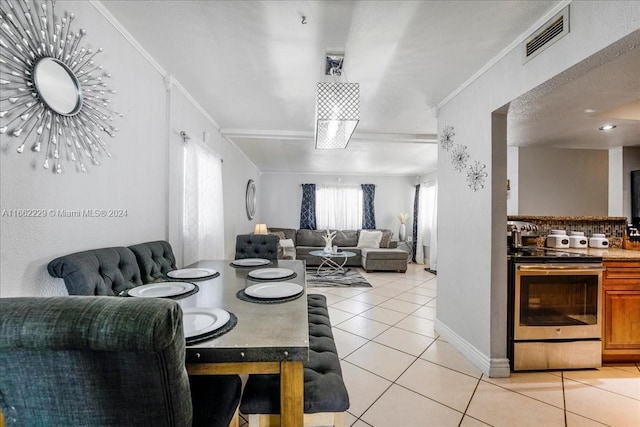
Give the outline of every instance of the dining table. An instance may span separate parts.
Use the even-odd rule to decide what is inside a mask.
[[[211,277],[195,281],[198,291],[177,300],[184,312],[210,308],[222,309],[228,312],[235,325],[221,335],[191,344],[187,340],[186,355],[186,366],[188,375],[262,374],[278,374],[280,378],[280,418],[282,426],[303,426],[304,409],[303,404],[304,385],[303,364],[309,357],[309,337],[305,271],[305,263],[299,260],[270,260],[268,265],[250,266],[235,266],[233,260],[202,260],[186,267],[190,269],[207,269],[216,273]],[[274,299],[257,300],[244,295],[244,290],[254,285],[271,281],[253,278],[250,271],[268,268],[293,270],[293,275],[282,279],[281,282],[293,283],[302,286],[301,293],[281,301]]]

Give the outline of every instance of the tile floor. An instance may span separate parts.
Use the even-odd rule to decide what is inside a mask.
[[[423,266],[410,264],[407,273],[361,273],[372,283],[373,288],[309,288],[309,293],[320,293],[326,295],[335,338],[351,403],[346,419],[346,425],[355,427],[470,426],[623,426],[640,427],[640,366],[633,364],[608,366],[595,370],[513,373],[510,378],[488,378],[434,331],[434,322],[436,311],[437,277],[425,271]]]

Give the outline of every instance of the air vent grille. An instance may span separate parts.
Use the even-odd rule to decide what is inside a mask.
[[[569,11],[568,6],[552,18],[529,38],[525,43],[525,62],[532,58],[556,41],[569,32]]]

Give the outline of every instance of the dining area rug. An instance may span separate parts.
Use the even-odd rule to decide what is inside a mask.
[[[307,286],[312,287],[373,287],[356,269],[350,269],[344,273],[333,273],[328,275],[318,276],[317,273],[317,268],[313,267],[306,269],[306,276]]]

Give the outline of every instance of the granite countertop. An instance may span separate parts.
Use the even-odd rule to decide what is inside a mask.
[[[589,248],[578,249],[574,248],[564,248],[559,250],[567,252],[581,253],[589,255],[602,257],[604,261],[625,260],[640,260],[640,251],[636,250],[630,250],[618,248],[609,248],[605,249]]]

